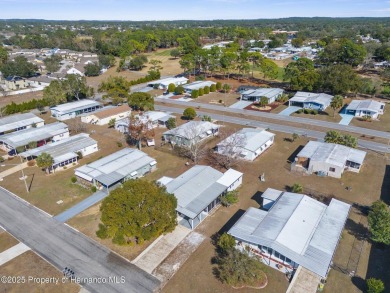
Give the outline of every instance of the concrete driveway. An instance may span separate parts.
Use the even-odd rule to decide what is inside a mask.
[[[251,101],[245,101],[241,100],[243,101],[239,101],[235,103],[230,106],[229,107],[229,108],[238,109],[243,109],[252,104],[254,103]]]
[[[295,106],[294,106],[290,106],[288,107],[279,113],[277,114],[284,116],[289,116],[299,110],[303,108]]]
[[[349,125],[352,120],[354,117],[354,115],[346,114],[339,114],[342,118],[342,120],[338,123],[341,125]]]

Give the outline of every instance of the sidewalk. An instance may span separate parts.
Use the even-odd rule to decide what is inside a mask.
[[[21,171],[21,169],[24,169],[28,167],[27,163],[29,162],[24,162],[24,163],[11,167],[11,168],[4,171],[0,173],[0,178],[3,178],[10,175]],[[7,165],[7,163],[4,163],[4,165]],[[1,162],[0,164],[1,166]]]

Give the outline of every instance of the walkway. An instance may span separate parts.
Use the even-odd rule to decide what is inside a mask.
[[[246,101],[242,100],[240,101],[239,101],[235,103],[230,106],[229,107],[229,108],[238,109],[243,109],[252,104],[254,103],[251,101]]]
[[[131,262],[148,273],[152,273],[155,268],[166,258],[191,231],[191,230],[184,227],[180,225],[177,225],[174,231],[168,234],[159,237],[146,249],[135,259]]]
[[[299,110],[303,108],[295,106],[294,106],[290,106],[288,107],[279,113],[277,114],[284,116],[289,116]]]
[[[1,253],[0,254],[0,266],[8,262],[27,251],[31,249],[23,243],[20,243],[8,249]]]
[[[339,114],[342,118],[340,122],[338,123],[341,125],[349,125],[354,117],[354,115],[346,114]]]
[[[67,210],[56,216],[54,218],[60,222],[64,223],[78,214],[85,210],[94,205],[105,198],[109,194],[104,191],[97,191],[97,192],[80,202]]]
[[[287,293],[316,293],[317,291],[318,286],[320,282],[321,278],[320,276],[308,270],[301,266],[299,266],[295,273],[293,278],[286,292]]]
[[[27,162],[23,162],[25,163],[19,164],[8,169],[0,173],[0,178],[3,178],[12,174],[19,172],[21,172],[21,170],[26,168],[28,167]],[[6,163],[2,164],[1,162],[0,166],[5,165],[5,166],[10,165]]]

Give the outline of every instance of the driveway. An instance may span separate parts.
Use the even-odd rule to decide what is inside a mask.
[[[235,103],[230,106],[229,107],[229,108],[238,109],[243,109],[252,104],[254,103],[251,101],[246,101],[242,100],[240,101],[239,101]]]
[[[340,122],[338,123],[341,125],[349,125],[352,120],[354,117],[354,115],[346,114],[339,114],[342,118]]]
[[[279,113],[277,114],[285,116],[289,116],[299,110],[303,108],[295,106],[294,106],[290,106],[288,107]]]
[[[156,292],[160,286],[160,281],[131,263],[122,257],[70,227],[62,223],[3,188],[0,188],[0,225],[20,241],[24,243],[60,271],[69,266],[75,273],[75,277],[80,279],[80,285],[84,287],[91,292],[110,292],[137,293]]]

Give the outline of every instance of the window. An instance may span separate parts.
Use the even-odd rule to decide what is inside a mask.
[[[329,169],[330,172],[335,172],[335,168],[331,167]]]

